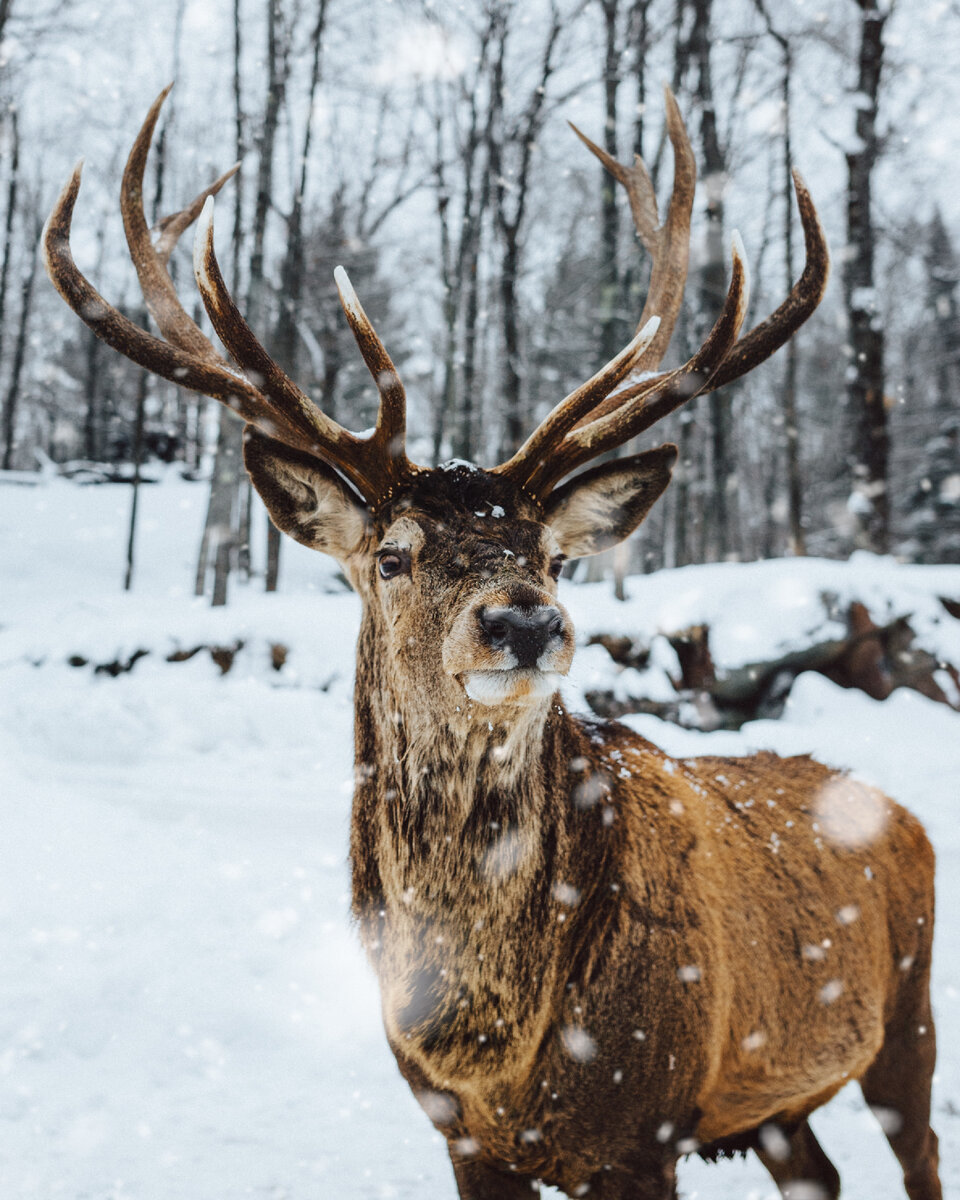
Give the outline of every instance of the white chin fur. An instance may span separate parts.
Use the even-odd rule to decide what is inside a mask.
[[[482,704],[493,705],[508,703],[527,704],[552,696],[559,686],[562,678],[559,673],[528,668],[509,670],[466,671],[463,676],[464,687],[470,699]]]

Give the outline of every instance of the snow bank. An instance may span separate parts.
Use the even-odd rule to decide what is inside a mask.
[[[229,608],[213,613],[189,594],[206,489],[171,478],[142,493],[144,521],[134,593],[121,595],[127,488],[63,485],[5,489],[0,499],[0,930],[4,951],[0,979],[0,1194],[13,1197],[172,1200],[453,1197],[455,1187],[442,1145],[401,1081],[381,1032],[376,989],[350,926],[346,853],[352,769],[352,655],[359,611],[329,561],[285,541],[283,592],[270,597],[236,586]],[[882,785],[924,817],[939,851],[940,908],[934,994],[941,1048],[933,1118],[941,1139],[945,1195],[960,1195],[960,752],[960,715],[905,690],[881,704],[808,674],[797,681],[783,720],[707,736],[639,716],[629,722],[675,754],[811,751]],[[601,630],[651,638],[660,630],[708,620],[721,664],[778,652],[826,627],[821,593],[864,600],[875,617],[910,610],[923,635],[956,659],[956,634],[934,597],[960,594],[960,569],[908,567],[860,557],[850,564],[805,561],[699,567],[629,581],[630,602],[619,606],[602,586],[564,588],[582,638]],[[903,1200],[896,1167],[874,1120],[850,1088],[813,1122],[842,1173],[849,1200]],[[683,1194],[703,1200],[776,1195],[759,1163],[689,1164],[680,1168]],[[162,661],[168,647],[247,642],[226,677],[204,655],[175,665]],[[575,700],[596,674],[609,682],[617,673],[602,647],[581,647],[567,692]],[[133,670],[114,679],[65,665],[70,653],[101,659],[149,647]],[[276,673],[268,657],[272,640],[290,646],[289,664]],[[665,650],[660,644],[645,675],[663,688]]]

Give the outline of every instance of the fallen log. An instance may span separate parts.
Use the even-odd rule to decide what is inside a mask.
[[[594,690],[586,698],[597,715],[616,718],[631,713],[650,713],[685,727],[705,729],[738,728],[748,720],[781,716],[795,678],[804,671],[817,671],[842,687],[858,689],[877,700],[886,699],[896,688],[909,687],[935,701],[960,710],[960,671],[914,643],[915,634],[908,613],[880,626],[874,622],[864,603],[853,601],[846,612],[847,633],[843,637],[826,639],[768,660],[756,661],[734,668],[718,669],[712,659],[708,625],[697,625],[665,635],[676,654],[680,675],[670,679],[677,692],[677,701],[618,695],[608,690]],[[590,641],[604,646],[619,666],[635,665],[636,643],[628,637],[597,634]],[[935,676],[941,670],[954,682],[953,698],[948,695]]]

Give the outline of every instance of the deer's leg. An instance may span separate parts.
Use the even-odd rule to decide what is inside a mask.
[[[677,1200],[675,1162],[650,1164],[627,1170],[600,1171],[590,1180],[588,1190],[581,1193],[588,1200]]]
[[[929,967],[907,984],[909,991],[886,1029],[884,1043],[878,1055],[860,1081],[864,1097],[877,1116],[904,1173],[905,1189],[910,1200],[943,1200],[938,1171],[938,1139],[930,1126],[931,1084],[936,1060],[936,1042],[929,997],[929,972]]]
[[[775,1152],[772,1146],[757,1150],[758,1157],[772,1176],[785,1200],[791,1200],[793,1196],[821,1200],[837,1200],[840,1194],[840,1180],[838,1172],[819,1144],[808,1122],[804,1121],[784,1143],[781,1152]]]
[[[533,1195],[539,1192],[539,1188],[535,1181],[519,1176],[508,1171],[502,1171],[478,1162],[462,1162],[453,1163],[460,1200],[530,1200]]]

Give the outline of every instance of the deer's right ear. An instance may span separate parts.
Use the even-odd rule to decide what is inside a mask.
[[[634,531],[669,484],[678,453],[676,445],[668,444],[622,459],[606,462],[571,479],[550,495],[545,506],[544,520],[555,536],[563,554],[570,559],[597,553],[621,542]]]
[[[331,467],[316,458],[286,446],[265,436],[248,425],[244,437],[244,462],[253,483],[276,527],[304,545],[331,555],[342,563],[359,548],[369,529],[368,510]]]

